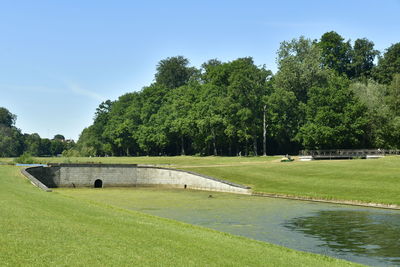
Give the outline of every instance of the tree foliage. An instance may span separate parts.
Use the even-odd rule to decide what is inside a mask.
[[[380,82],[386,84],[390,84],[394,75],[400,73],[400,43],[396,43],[387,48],[383,56],[379,60],[378,64],[375,71],[375,79]]]
[[[168,57],[157,64],[154,82],[138,91],[125,94],[114,101],[107,100],[101,103],[96,110],[92,124],[83,130],[76,145],[57,134],[51,141],[36,134],[23,134],[14,125],[17,117],[4,108],[0,108],[0,156],[17,156],[24,152],[34,155],[73,155],[96,156],[173,155],[257,155],[265,152],[261,143],[266,144],[268,154],[297,153],[299,149],[350,148],[400,148],[400,43],[391,45],[374,65],[379,52],[374,49],[374,43],[366,38],[359,38],[353,43],[332,30],[323,34],[319,40],[312,40],[302,37],[282,42],[277,52],[278,71],[274,74],[263,66],[256,65],[250,56],[224,62],[214,58],[202,64],[200,69],[191,66],[188,59],[182,56]]]
[[[365,114],[365,107],[354,98],[352,92],[349,88],[349,81],[345,78],[335,75],[329,79],[327,86],[323,87],[313,87],[308,91],[309,99],[306,108],[306,123],[300,128],[296,137],[306,149],[323,149],[364,147],[363,143],[367,124],[367,120]]]
[[[175,57],[171,57],[160,61],[157,66],[157,71],[155,75],[155,79],[157,83],[167,87],[168,88],[176,88],[186,84],[192,76],[196,73],[196,68],[188,67],[189,61],[188,59],[182,56],[177,56]]]
[[[239,58],[226,63],[213,58],[197,69],[189,65],[189,60],[181,56],[166,58],[158,64],[154,83],[137,92],[124,95],[104,109],[104,105],[97,110],[94,123],[83,131],[77,146],[85,155],[180,155],[189,154],[212,155],[256,155],[260,153],[264,130],[266,130],[268,153],[294,153],[303,148],[345,148],[376,147],[391,148],[400,146],[397,136],[399,121],[399,77],[394,74],[399,71],[396,62],[396,46],[389,47],[377,67],[373,64],[379,52],[374,49],[374,43],[366,38],[357,39],[353,44],[334,31],[323,34],[320,40],[311,40],[304,37],[282,42],[277,53],[278,72],[274,75],[262,66],[255,65],[252,58]],[[379,75],[386,67],[390,68],[391,74],[390,83],[382,84]]]
[[[329,68],[335,71],[340,75],[345,74],[349,76],[351,75],[350,65],[352,57],[352,51],[350,41],[344,41],[344,38],[337,33],[333,31],[326,33],[322,35],[320,41],[318,45],[321,49],[322,61],[323,65],[327,68]]]
[[[0,107],[0,125],[2,125],[6,127],[10,127],[14,126],[16,118],[16,115],[15,115],[8,111],[9,110],[3,107]]]

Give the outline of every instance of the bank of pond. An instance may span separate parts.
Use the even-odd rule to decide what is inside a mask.
[[[176,220],[258,240],[280,245],[297,250],[321,254],[364,264],[377,266],[400,265],[400,211],[343,205],[281,199],[202,191],[176,189],[142,188],[104,188],[100,189],[86,188],[74,189],[61,188],[54,190],[61,194],[88,201],[110,205],[124,209],[133,210]]]

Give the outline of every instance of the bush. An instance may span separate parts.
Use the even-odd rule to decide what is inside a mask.
[[[80,152],[74,149],[70,149],[68,150],[64,150],[62,153],[62,157],[78,157],[82,155],[79,153]]]
[[[35,161],[31,154],[25,152],[25,153],[20,156],[19,157],[14,159],[15,164],[16,163],[25,164],[31,164],[35,163]]]

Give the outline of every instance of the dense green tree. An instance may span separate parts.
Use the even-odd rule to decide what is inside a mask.
[[[202,79],[204,83],[209,83],[222,88],[229,85],[230,65],[231,64],[226,63],[222,63],[222,62],[216,59],[212,59],[202,64],[202,68],[203,72]]]
[[[140,102],[139,100],[131,106],[131,113],[139,112],[138,117],[134,114],[133,118],[136,118],[136,122],[137,128],[133,135],[139,147],[139,149],[147,155],[164,153],[163,152],[167,144],[166,137],[165,123],[164,122],[166,117],[160,114],[160,109],[166,102],[166,96],[170,89],[158,83],[155,83],[147,87],[144,87],[140,94]]]
[[[3,125],[7,127],[11,127],[14,126],[16,118],[16,115],[15,115],[8,111],[9,110],[3,107],[0,107],[0,125]]]
[[[267,103],[269,126],[269,134],[276,144],[281,150],[275,150],[276,152],[281,151],[287,152],[297,150],[298,146],[292,144],[297,143],[294,139],[300,128],[306,121],[305,112],[309,96],[309,90],[313,87],[325,87],[332,72],[329,68],[323,68],[321,52],[321,48],[315,42],[300,36],[300,39],[294,39],[289,42],[282,42],[278,52],[278,56],[277,60],[279,69],[273,80],[273,93],[268,99]]]
[[[293,92],[299,102],[306,103],[308,95],[307,93],[308,89],[314,86],[321,86],[326,84],[327,77],[327,71],[321,67],[321,49],[312,40],[301,37],[298,39],[294,39],[289,42],[283,41],[278,51],[277,64],[278,62],[278,71],[274,78],[274,87]]]
[[[168,88],[176,88],[181,86],[187,84],[189,80],[197,71],[194,67],[188,67],[189,63],[188,59],[181,56],[177,56],[175,57],[171,57],[160,61],[157,66],[157,71],[155,75],[155,79],[157,83],[165,86]]]
[[[65,141],[65,137],[63,135],[59,134],[58,134],[54,136],[53,139],[54,140]]]
[[[188,145],[186,141],[192,139],[194,127],[195,127],[195,118],[192,111],[192,106],[196,101],[196,95],[198,92],[199,85],[196,81],[190,84],[191,85],[182,86],[170,92],[166,103],[161,109],[161,114],[165,114],[165,120],[164,124],[168,132],[168,134],[178,142],[180,149],[180,155],[186,155],[186,150],[191,148],[189,143]]]
[[[374,43],[365,38],[361,39],[357,39],[354,44],[351,68],[352,66],[352,75],[354,78],[358,78],[362,77],[367,78],[371,77],[371,72],[374,66],[374,62],[375,58],[379,55],[378,51],[374,49]]]
[[[298,148],[295,144],[293,140],[297,133],[301,119],[303,116],[294,92],[285,90],[281,88],[277,88],[272,94],[267,97],[266,102],[266,111],[267,129],[268,137],[275,141],[275,146],[278,146],[273,150],[275,154],[281,151],[285,151],[286,153],[295,152],[293,148]]]
[[[53,139],[52,141],[51,139],[50,151],[51,155],[56,156],[60,154],[65,150],[64,141],[62,141],[58,139]]]
[[[223,141],[225,135],[224,132],[227,117],[226,102],[227,101],[226,94],[226,90],[211,83],[207,83],[202,86],[202,89],[199,93],[198,100],[195,107],[195,119],[198,132],[195,140],[195,145],[198,151],[201,151],[202,154],[209,154],[218,155],[218,147]],[[212,146],[211,153],[210,152],[210,145]]]
[[[309,99],[306,109],[306,122],[300,129],[296,137],[299,142],[307,149],[329,149],[346,148],[363,147],[365,138],[367,125],[367,119],[365,115],[365,107],[354,97],[352,92],[349,88],[349,83],[347,79],[339,76],[331,76],[326,87],[313,87],[308,91]]]
[[[319,42],[302,37],[281,43],[277,56],[278,70],[275,75],[261,66],[256,66],[251,58],[241,58],[228,62],[222,62],[216,59],[209,60],[202,65],[201,71],[189,66],[189,60],[181,56],[164,59],[159,62],[155,76],[155,82],[135,93],[127,93],[114,102],[109,101],[103,102],[96,111],[93,125],[83,130],[76,148],[83,155],[182,155],[186,154],[217,155],[252,154],[256,155],[260,152],[259,145],[263,141],[263,153],[294,153],[303,148],[340,148],[373,147],[393,148],[399,145],[400,122],[399,109],[399,80],[396,65],[396,46],[390,47],[381,59],[378,68],[373,65],[377,54],[373,42],[366,39],[357,39],[353,46],[336,32],[326,32]],[[385,85],[369,80],[372,72],[378,81],[390,76]]]
[[[202,77],[204,85],[201,91],[197,107],[197,123],[199,130],[198,138],[195,140],[199,150],[206,154],[218,154],[218,150],[223,151],[228,155],[232,155],[233,145],[236,149],[236,153],[240,150],[238,147],[236,122],[232,117],[228,108],[230,102],[228,96],[228,88],[233,69],[231,63],[223,63],[215,59],[212,59],[202,65],[204,71]],[[212,150],[209,149],[210,142],[212,145]]]
[[[4,124],[0,124],[0,157],[15,157],[21,155],[23,151],[23,137],[19,130],[14,127],[8,127]]]
[[[46,139],[42,139],[37,133],[33,134],[22,134],[21,131],[14,126],[16,120],[16,116],[7,110],[6,108],[0,107],[0,157],[14,157],[19,156],[25,152],[32,155],[37,156],[44,156],[55,155],[52,148],[53,146],[53,140]],[[57,150],[59,154],[64,150],[62,142],[61,147]],[[71,142],[70,147],[74,146]]]
[[[387,86],[378,83],[372,80],[368,80],[367,82],[357,82],[352,84],[350,88],[360,102],[364,104],[367,108],[366,115],[368,118],[368,128],[367,130],[368,146],[380,148],[388,148],[392,147],[393,139],[392,132],[393,134],[393,127],[392,123],[393,119],[393,114],[387,102]]]
[[[134,138],[134,133],[136,132],[137,128],[140,123],[140,113],[139,108],[140,104],[139,93],[129,93],[122,96],[113,104],[109,115],[109,119],[104,128],[103,137],[108,140],[113,144],[112,147],[115,147],[117,151],[114,151],[115,154],[130,156],[137,149],[137,145]]]
[[[231,125],[236,125],[236,133],[238,137],[245,144],[245,148],[247,151],[247,145],[251,140],[254,155],[258,155],[258,150],[257,139],[261,136],[262,128],[263,97],[266,93],[266,83],[271,76],[271,72],[262,68],[255,66],[252,58],[241,58],[231,62],[232,73],[229,78],[228,95],[228,107],[231,112],[230,121],[231,119]]]
[[[105,152],[104,151],[104,144],[102,143],[100,138],[94,129],[93,125],[92,125],[82,130],[81,134],[77,143],[77,149],[83,157],[84,156],[95,156],[100,155]]]
[[[103,135],[106,126],[109,120],[109,115],[113,102],[109,100],[102,102],[96,110],[93,125],[90,126],[84,129],[81,134],[77,144],[78,149],[84,156],[113,155],[115,151],[112,149],[110,141],[105,139]]]
[[[391,83],[388,88],[388,98],[387,98],[389,106],[390,106],[391,110],[395,116],[400,116],[400,73],[394,75]]]
[[[51,142],[48,138],[44,138],[40,140],[40,144],[39,153],[40,156],[50,156],[52,155],[51,148]]]
[[[42,151],[41,150],[41,138],[38,133],[34,133],[32,134],[26,134],[24,135],[25,139],[26,152],[33,156],[40,156]]]
[[[394,75],[397,73],[400,73],[400,43],[397,43],[392,45],[385,51],[384,56],[379,59],[378,65],[375,70],[374,75],[375,78],[380,82],[386,84],[390,84]]]
[[[390,113],[392,118],[389,124],[391,135],[390,142],[391,148],[400,148],[400,74],[394,74],[392,81],[388,88],[388,93],[387,102],[390,109]]]
[[[322,35],[318,45],[321,49],[322,62],[324,66],[334,70],[340,75],[345,74],[350,77],[351,75],[352,48],[350,42],[350,41],[345,42],[343,37],[334,31],[326,33]]]

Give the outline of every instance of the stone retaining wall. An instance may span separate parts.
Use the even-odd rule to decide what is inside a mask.
[[[94,187],[95,185],[102,187],[110,187],[155,186],[159,186],[175,188],[183,188],[246,194],[251,194],[250,188],[222,180],[187,171],[156,167],[144,166],[140,166],[132,164],[51,164],[47,167],[36,167],[26,168],[26,172],[33,176],[42,183],[49,188],[60,187]]]

